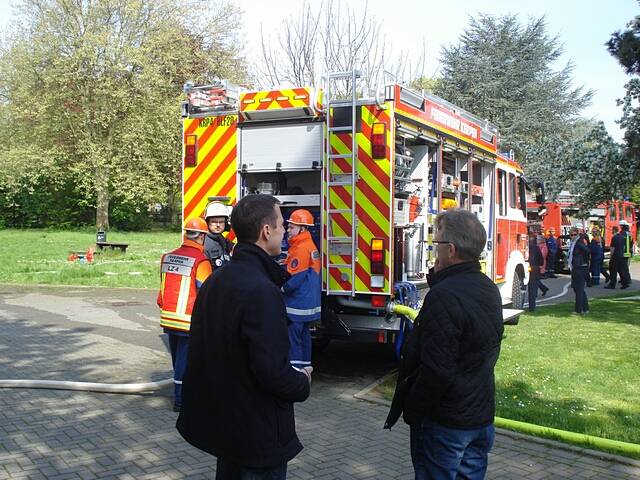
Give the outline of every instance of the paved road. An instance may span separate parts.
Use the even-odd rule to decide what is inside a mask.
[[[573,302],[575,298],[573,290],[570,287],[570,275],[564,274],[559,274],[556,279],[544,279],[543,282],[550,290],[543,298],[539,292],[536,302],[536,307],[555,304],[566,302]],[[631,276],[634,280],[629,288],[624,290],[620,289],[620,285],[619,280],[616,290],[604,289],[604,278],[600,278],[600,285],[591,287],[586,287],[588,298],[594,298],[604,296],[628,294],[632,295],[640,292],[640,263],[632,262],[630,269]]]
[[[170,387],[155,394],[123,395],[48,390],[0,389],[0,479],[201,479],[214,478],[215,460],[184,443],[174,429],[176,414],[171,411]],[[49,287],[17,287],[0,284],[0,378],[51,379],[103,382],[142,382],[170,378],[170,358],[158,326],[153,291]],[[311,399],[296,407],[298,432],[306,449],[290,464],[289,479],[412,479],[407,427],[401,423],[390,432],[381,430],[387,407],[355,399],[353,395],[393,368],[390,350],[376,346],[335,344],[317,358]],[[539,442],[526,436],[498,433],[487,478],[494,479],[625,479],[640,478],[640,463],[613,458],[598,458],[581,449],[567,450],[552,442]]]

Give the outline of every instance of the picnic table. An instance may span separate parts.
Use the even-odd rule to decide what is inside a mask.
[[[128,249],[129,244],[122,243],[102,242],[96,242],[96,246],[97,246],[99,250],[103,250],[105,248],[109,248],[112,250],[119,249],[123,252],[126,252],[127,247]]]

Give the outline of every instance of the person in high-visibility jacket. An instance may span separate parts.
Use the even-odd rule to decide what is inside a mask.
[[[309,323],[320,319],[321,305],[320,255],[309,231],[309,227],[314,225],[313,216],[308,210],[298,209],[291,213],[288,223],[287,232],[289,247],[285,264],[290,277],[282,288],[288,317],[291,322],[289,326],[290,354],[290,361],[293,366],[300,369],[311,365],[311,337],[309,327]]]
[[[193,306],[199,289],[202,284],[212,272],[211,264],[203,252],[204,239],[208,231],[206,222],[200,217],[188,219],[184,226],[185,234],[183,244],[178,248],[162,256],[161,263],[161,285],[157,299],[157,303],[161,310],[160,319],[160,325],[168,335],[174,373],[174,411],[180,411],[182,400],[182,382],[186,369],[189,333]]]

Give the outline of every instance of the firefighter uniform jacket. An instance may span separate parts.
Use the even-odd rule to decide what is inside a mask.
[[[290,246],[285,263],[288,272],[291,276],[283,287],[287,314],[292,322],[308,322],[320,319],[321,303],[320,256],[309,231],[303,231],[288,241]]]
[[[212,271],[210,262],[203,253],[203,247],[198,243],[186,238],[181,247],[162,256],[161,263],[161,287],[158,294],[157,303],[161,310],[161,316],[160,325],[169,330],[188,333],[190,329],[191,315],[198,289]]]
[[[222,235],[220,234],[215,234],[208,232],[205,238],[204,247],[204,254],[210,261],[214,269],[220,267],[229,262],[231,254],[234,244]]]

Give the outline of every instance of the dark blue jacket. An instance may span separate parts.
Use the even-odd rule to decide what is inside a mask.
[[[276,466],[291,460],[302,448],[295,431],[293,402],[305,401],[311,391],[306,374],[292,368],[289,362],[289,341],[285,306],[280,289],[283,281],[279,266],[257,245],[238,242],[230,262],[207,279],[198,294],[192,316],[187,369],[183,382],[183,405],[176,425],[180,433],[189,443],[202,450],[245,467],[259,468]]]
[[[546,241],[549,253],[556,254],[558,249],[557,239],[553,236],[549,236]]]
[[[426,297],[416,321],[416,325],[403,350],[396,391],[385,427],[389,429],[403,411],[405,423],[416,425],[426,418],[452,428],[480,428],[493,423],[495,412],[495,391],[494,368],[498,358],[504,328],[501,297],[498,288],[481,270],[479,262],[467,262],[450,266],[434,274],[431,288]]]

